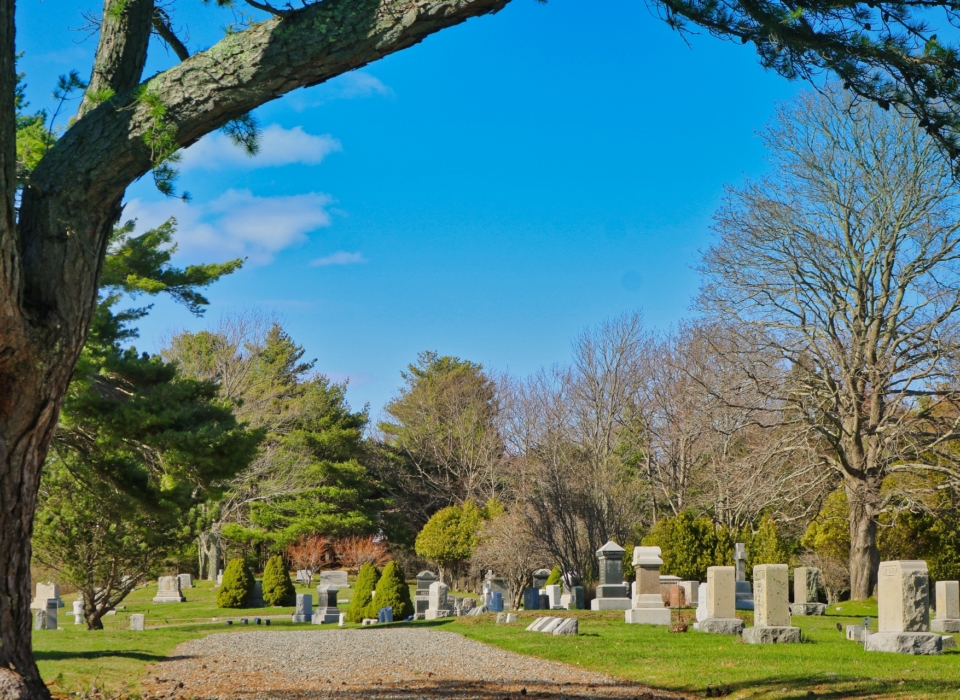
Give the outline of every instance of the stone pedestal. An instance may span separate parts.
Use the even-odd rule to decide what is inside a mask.
[[[800,628],[791,626],[777,627],[769,626],[759,627],[755,626],[743,629],[742,634],[742,638],[745,643],[757,644],[797,643],[801,642],[801,632]]]
[[[930,623],[930,631],[939,632],[960,633],[960,582],[954,581],[938,581],[935,586],[935,593],[936,613],[935,617]]]
[[[609,541],[595,552],[599,562],[600,575],[595,598],[591,603],[591,609],[596,610],[631,609],[631,603],[628,584],[623,583],[623,557],[626,551],[613,541]]]
[[[334,623],[339,622],[340,612],[337,606],[337,600],[338,588],[332,585],[321,585],[317,587],[318,595],[317,609],[313,614],[312,623],[317,624]]]
[[[743,621],[736,618],[708,618],[699,622],[696,629],[701,632],[715,634],[738,635],[743,633],[746,624]]]
[[[890,561],[881,562],[878,579],[878,632],[865,635],[864,646],[866,650],[913,654],[939,654],[942,650],[941,635],[928,632],[929,618],[929,580],[926,561]]]
[[[875,651],[917,655],[936,655],[942,653],[942,637],[938,634],[926,632],[876,632],[867,634],[864,644],[865,651]]]
[[[153,604],[173,603],[185,602],[185,598],[182,594],[180,588],[180,581],[178,577],[174,576],[166,576],[158,578],[158,594],[152,599]]]
[[[792,603],[789,607],[791,615],[801,616],[820,615],[825,615],[826,604],[820,603]]]
[[[309,623],[312,619],[312,594],[296,594],[296,608],[292,618],[292,623]]]
[[[669,608],[664,607],[663,599],[660,591],[660,567],[662,566],[661,551],[659,547],[635,547],[632,561],[636,571],[636,594],[632,602],[632,607],[625,611],[625,622],[629,624],[650,624],[666,626],[671,626],[671,613]]]

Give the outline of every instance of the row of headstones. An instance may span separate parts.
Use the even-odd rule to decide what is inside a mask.
[[[293,623],[310,623],[315,624],[338,623],[343,624],[342,614],[337,605],[337,596],[339,589],[333,585],[323,584],[317,587],[318,598],[316,611],[313,610],[312,594],[296,594],[296,607],[291,619]]]
[[[474,599],[467,597],[449,597],[449,587],[441,581],[437,580],[437,576],[429,571],[424,571],[417,575],[417,589],[414,597],[415,619],[420,620],[429,620],[466,615],[476,615],[491,611],[503,612],[503,592],[499,590],[490,591],[488,598],[491,602],[489,606],[483,603],[477,605]]]

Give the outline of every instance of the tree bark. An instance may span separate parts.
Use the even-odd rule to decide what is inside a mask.
[[[849,508],[850,549],[849,558],[851,593],[851,600],[863,600],[873,595],[877,580],[880,558],[877,542],[877,524],[875,516],[880,494],[879,486],[868,480],[859,481],[849,477],[846,481],[846,492]]]
[[[98,281],[110,233],[120,214],[125,187],[156,165],[161,140],[182,148],[264,103],[300,87],[318,84],[419,42],[432,33],[504,7],[509,0],[326,0],[251,26],[137,87],[154,5],[149,0],[131,0],[102,36],[92,83],[117,93],[105,101],[87,99],[81,117],[45,156],[23,187],[19,219],[14,204],[17,190],[14,105],[15,72],[14,0],[0,0],[0,564],[0,700],[50,698],[32,657],[30,601],[31,534],[41,470],[75,363],[83,346],[96,302]]]

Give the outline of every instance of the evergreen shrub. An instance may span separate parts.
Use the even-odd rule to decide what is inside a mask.
[[[262,583],[262,593],[264,602],[268,605],[277,606],[289,606],[295,604],[295,589],[281,555],[276,555],[268,560],[264,572]]]
[[[551,571],[544,585],[544,591],[546,586],[557,585],[562,585],[562,572],[558,566],[554,566]]]
[[[391,561],[384,569],[376,586],[376,593],[368,605],[366,615],[371,618],[377,618],[379,610],[386,607],[392,607],[394,620],[403,620],[414,613],[414,608],[410,593],[409,587],[404,579],[402,569],[396,561]]]
[[[373,593],[380,578],[380,571],[376,566],[370,563],[365,563],[360,568],[357,579],[354,585],[354,594],[346,614],[346,619],[351,622],[360,623],[366,616],[367,608],[371,602]]]
[[[222,581],[217,594],[217,605],[221,608],[241,608],[245,606],[254,586],[254,577],[242,559],[236,558],[229,562],[224,572]]]

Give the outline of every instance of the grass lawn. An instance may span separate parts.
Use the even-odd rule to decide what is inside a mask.
[[[564,662],[660,688],[703,697],[707,688],[721,688],[731,698],[801,698],[810,697],[849,698],[960,698],[960,652],[952,650],[939,657],[918,657],[864,652],[859,644],[846,641],[835,625],[859,624],[868,614],[876,627],[876,605],[870,601],[830,606],[825,617],[794,617],[794,623],[802,628],[807,642],[797,645],[755,646],[743,644],[737,638],[696,633],[674,634],[664,628],[624,624],[622,612],[597,613],[585,611],[558,614],[579,616],[581,635],[575,638],[529,633],[522,630],[538,613],[521,613],[521,625],[495,625],[493,615],[412,623],[442,629],[522,654]],[[55,692],[76,692],[95,686],[114,692],[135,692],[149,664],[160,660],[185,640],[223,632],[242,634],[251,631],[314,630],[321,634],[332,628],[292,625],[287,617],[293,609],[226,610],[215,607],[215,590],[204,581],[197,588],[185,591],[188,602],[177,605],[152,605],[155,586],[136,591],[126,602],[127,608],[105,619],[105,631],[92,632],[72,624],[72,616],[61,616],[61,631],[34,633],[34,649],[42,674]],[[267,627],[224,625],[223,619],[282,614]],[[146,613],[147,631],[130,632],[128,617],[133,612]],[[351,591],[343,590],[338,600],[346,601]],[[684,614],[692,621],[692,610]]]

